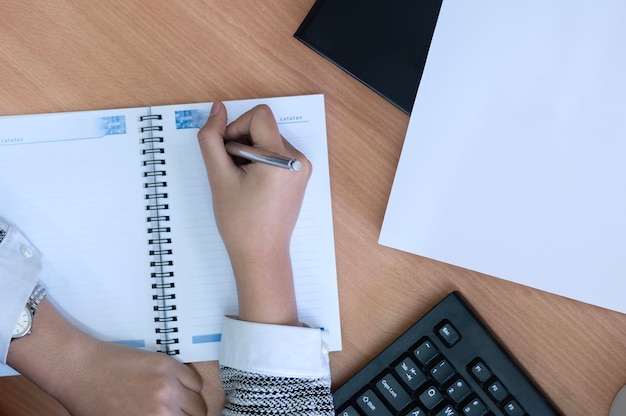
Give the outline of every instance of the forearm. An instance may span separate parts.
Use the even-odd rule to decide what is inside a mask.
[[[199,376],[186,366],[164,354],[150,352],[98,340],[72,326],[48,301],[44,300],[39,306],[34,322],[32,334],[13,342],[9,350],[9,364],[55,398],[73,415],[79,416],[132,415],[206,415],[206,407],[200,394],[202,382]]]

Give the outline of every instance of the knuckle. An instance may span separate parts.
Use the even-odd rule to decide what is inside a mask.
[[[255,107],[255,111],[261,113],[272,113],[272,111],[270,107],[266,104],[260,104]]]
[[[207,140],[209,135],[209,132],[205,125],[198,131],[197,136],[199,141],[203,142]]]
[[[301,169],[300,169],[303,173],[307,175],[307,177],[311,175],[312,173],[313,168],[312,164],[309,160],[309,159],[304,156],[300,156],[299,160],[301,164]]]
[[[167,410],[169,404],[176,400],[177,396],[177,388],[168,380],[164,379],[156,385],[153,389],[152,393],[153,397],[153,403],[156,408]]]

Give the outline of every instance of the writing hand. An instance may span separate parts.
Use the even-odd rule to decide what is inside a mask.
[[[247,112],[227,126],[227,110],[221,102],[215,102],[208,121],[198,134],[199,143],[201,148],[213,197],[214,212],[219,230],[230,257],[237,284],[240,312],[239,319],[269,323],[296,324],[297,320],[289,246],[292,233],[299,213],[307,183],[312,171],[311,163],[286,140],[282,138],[272,112],[268,106],[260,105]],[[243,142],[277,153],[298,159],[302,165],[299,171],[291,171],[259,163],[237,164],[224,148],[224,143],[231,140]]]

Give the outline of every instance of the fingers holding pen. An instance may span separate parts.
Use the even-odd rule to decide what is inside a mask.
[[[225,140],[231,140],[240,141],[247,138],[251,145],[260,147],[277,152],[284,150],[281,136],[272,111],[268,105],[258,105],[245,113],[228,125],[224,136]]]
[[[230,172],[234,166],[232,159],[227,153],[224,147],[224,138],[227,127],[227,110],[222,102],[213,102],[208,120],[198,133],[198,140],[209,178],[218,177],[221,172]]]
[[[256,153],[270,152],[290,158],[297,159],[299,165],[303,171],[300,176],[310,177],[311,166],[306,157],[281,136],[275,117],[270,107],[266,105],[259,105],[246,112],[231,123],[227,125],[227,111],[222,102],[215,102],[211,108],[211,112],[206,124],[198,133],[198,138],[207,167],[210,180],[221,172],[223,174],[233,174],[233,170],[227,170],[233,167],[232,159],[225,155],[229,152],[224,149],[224,143],[232,142],[251,145],[257,149]],[[235,157],[236,165],[241,165],[242,159]],[[238,155],[230,148],[231,155]],[[248,151],[254,152],[254,149],[247,147]]]
[[[231,123],[227,124],[227,112],[224,104],[218,101],[212,105],[208,120],[198,133],[198,138],[203,156],[207,162],[207,170],[211,166],[219,166],[219,169],[224,169],[223,164],[229,164],[224,147],[224,142],[233,141],[247,144],[268,150],[282,152],[286,149],[299,153],[283,139],[280,133],[272,111],[267,105],[259,105],[248,111]]]

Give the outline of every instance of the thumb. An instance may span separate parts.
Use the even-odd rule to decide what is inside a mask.
[[[224,146],[224,138],[227,122],[227,112],[223,103],[217,101],[212,104],[208,120],[198,133],[198,141],[207,171],[210,180],[221,171],[232,168],[234,165],[231,158],[227,153]]]

